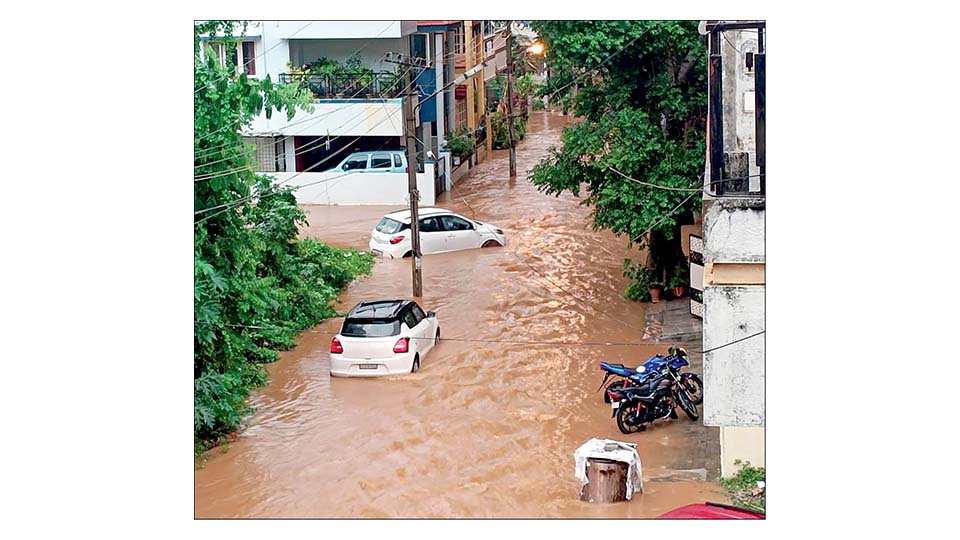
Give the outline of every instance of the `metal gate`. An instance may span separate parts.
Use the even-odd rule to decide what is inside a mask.
[[[690,314],[702,320],[704,313],[703,298],[704,282],[703,278],[704,274],[704,245],[702,237],[692,234],[689,237],[689,247],[690,255],[689,260],[690,270],[689,274],[690,278]]]

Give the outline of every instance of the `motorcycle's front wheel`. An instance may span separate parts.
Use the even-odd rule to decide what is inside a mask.
[[[699,419],[699,413],[695,401],[690,397],[685,389],[681,387],[682,388],[677,388],[676,394],[678,403],[690,420],[695,421]]]
[[[702,404],[703,400],[703,383],[697,374],[689,373],[683,376],[682,380],[683,386],[696,405]]]
[[[622,403],[618,410],[616,417],[618,427],[621,433],[628,434],[642,431],[646,428],[641,424],[632,425],[628,424],[626,420],[627,416],[638,411],[636,403]]]

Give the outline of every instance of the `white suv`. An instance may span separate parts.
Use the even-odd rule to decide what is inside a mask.
[[[353,308],[346,317],[339,333],[332,339],[330,351],[330,376],[379,376],[418,372],[424,357],[440,341],[440,329],[438,320],[433,312],[424,313],[418,304],[409,300],[379,300],[362,302]]]
[[[503,230],[493,225],[469,219],[450,211],[440,208],[426,207],[419,210],[420,243],[421,251],[423,255],[475,248],[503,246],[507,243]],[[385,215],[372,232],[369,248],[374,254],[390,258],[402,258],[412,254],[412,237],[410,227],[410,210],[401,210]]]

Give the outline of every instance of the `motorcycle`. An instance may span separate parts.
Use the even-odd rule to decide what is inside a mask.
[[[677,404],[692,421],[700,419],[697,405],[684,387],[682,375],[668,364],[664,364],[657,371],[650,373],[644,383],[638,386],[627,386],[609,391],[613,411],[612,416],[616,417],[618,429],[625,434],[645,431],[648,424],[665,417],[677,418],[676,410]]]
[[[604,393],[604,403],[611,403],[610,390],[642,385],[653,373],[657,373],[665,364],[679,374],[682,384],[697,405],[701,404],[703,399],[703,382],[695,373],[680,373],[681,369],[689,365],[686,350],[681,347],[671,347],[668,351],[668,356],[656,355],[635,369],[627,368],[620,364],[601,362],[601,369],[606,372],[605,376],[598,389],[603,388],[611,376],[618,376],[622,378],[611,383]]]

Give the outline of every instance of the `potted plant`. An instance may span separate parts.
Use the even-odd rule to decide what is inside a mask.
[[[675,298],[680,298],[684,296],[687,283],[684,270],[682,266],[679,266],[675,268],[669,283],[669,285]]]
[[[649,294],[650,294],[651,302],[658,303],[661,297],[664,285],[657,275],[654,269],[647,269],[647,286]]]

